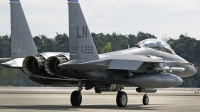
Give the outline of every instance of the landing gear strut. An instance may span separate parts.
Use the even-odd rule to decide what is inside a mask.
[[[116,98],[116,102],[118,107],[126,107],[128,100],[127,94],[125,92],[121,91],[119,91]]]
[[[143,105],[148,105],[149,103],[149,98],[146,93],[143,97]]]
[[[72,92],[70,100],[71,101],[71,105],[74,106],[80,106],[82,102],[82,96],[81,92],[82,88],[82,81],[79,81],[78,88],[78,90]]]

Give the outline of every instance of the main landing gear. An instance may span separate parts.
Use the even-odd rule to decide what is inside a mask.
[[[121,91],[119,91],[116,98],[116,102],[118,107],[126,107],[128,100],[127,94],[125,92]]]
[[[78,90],[72,92],[70,100],[71,100],[71,105],[74,106],[80,106],[82,102],[82,96],[81,92],[82,88],[82,83],[83,82],[79,81],[78,88]],[[120,90],[121,91],[118,91],[116,98],[116,103],[118,107],[126,107],[128,102],[128,98],[126,93]],[[147,94],[148,93],[144,94],[142,101],[144,105],[148,105],[149,103],[149,96],[148,98]]]
[[[143,105],[148,105],[149,103],[149,98],[146,93],[143,97],[143,101],[142,99],[143,103]]]
[[[82,102],[82,96],[81,91],[83,88],[82,87],[82,83],[83,82],[79,81],[78,88],[78,90],[72,92],[70,100],[71,101],[71,105],[74,106],[80,106]]]
[[[70,98],[72,106],[80,106],[82,102],[82,98],[81,91],[73,91],[71,95],[71,98]]]

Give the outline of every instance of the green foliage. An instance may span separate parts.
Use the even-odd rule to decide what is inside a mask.
[[[200,49],[200,41],[197,40],[193,38],[184,36],[185,35],[180,35],[180,38],[176,40],[170,38],[168,41],[169,44],[172,48],[177,54],[185,59],[190,62],[194,62],[193,63],[195,62],[197,58],[200,58],[197,56],[200,56],[199,47]]]
[[[10,57],[11,53],[11,49],[10,51],[11,47],[10,41],[11,41],[9,37],[7,36],[9,35],[4,35],[6,36],[0,36],[0,57],[3,58]]]
[[[48,37],[44,35],[36,36],[34,38],[35,43],[38,50],[38,52],[68,52],[69,50],[68,45],[69,47],[69,37],[65,34],[58,34],[54,39],[48,38]]]
[[[108,43],[101,49],[101,53],[111,52],[112,50],[111,43],[110,42],[106,42]]]
[[[102,52],[102,47],[103,47],[109,42],[111,43],[112,47],[112,51],[122,50],[123,49],[127,49],[129,44],[130,47],[133,47],[141,40],[149,38],[156,38],[156,37],[150,34],[141,32],[138,33],[139,38],[134,35],[131,34],[127,35],[117,34],[115,31],[112,35],[110,34],[106,34],[100,33],[98,34],[92,33],[92,36],[94,40],[95,44],[97,48],[97,51],[100,53],[103,53],[104,51]]]
[[[138,40],[139,41],[140,41],[150,38],[158,38],[153,35],[148,33],[140,32],[139,32],[137,36]]]
[[[56,52],[69,52],[69,36],[68,38],[67,34],[58,34],[54,39],[54,40],[56,44],[54,47],[56,48]]]

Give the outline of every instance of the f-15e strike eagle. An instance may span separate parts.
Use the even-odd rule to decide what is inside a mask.
[[[194,66],[187,61],[176,54],[166,42],[156,39],[149,39],[139,42],[136,46],[132,48],[108,53],[98,54],[96,47],[94,43],[82,11],[78,0],[68,0],[69,10],[69,53],[50,52],[46,53],[38,53],[35,46],[19,0],[10,0],[11,8],[11,26],[12,60],[1,64],[6,67],[15,68],[23,70],[26,74],[30,76],[30,80],[43,85],[60,86],[74,85],[78,86],[78,90],[71,93],[71,102],[72,106],[80,106],[82,101],[81,91],[84,85],[86,90],[94,89],[96,93],[100,93],[104,91],[116,91],[117,92],[116,102],[118,107],[125,107],[127,104],[128,98],[125,92],[122,91],[124,85],[135,87],[139,87],[135,91],[144,93],[143,102],[144,106],[149,104],[149,99],[146,93],[156,92],[156,88],[165,88],[179,86],[184,81],[180,78],[192,76],[197,72]]]

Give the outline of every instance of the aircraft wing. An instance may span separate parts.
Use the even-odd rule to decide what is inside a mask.
[[[161,63],[177,63],[176,61],[162,60],[155,59],[143,60],[126,60],[118,59],[114,59],[109,63],[109,67],[106,69],[111,69],[126,70],[136,71],[138,70],[144,66],[145,69],[145,67],[148,68],[148,67],[145,66],[149,66],[152,65],[156,66]]]
[[[179,61],[167,60],[163,58],[154,56],[147,55],[149,56],[143,55],[126,55],[124,56],[112,56],[113,60],[112,58],[109,64],[108,63],[109,67],[106,69],[122,70],[126,70],[138,72],[148,72],[152,71],[153,68],[154,70],[158,67],[159,67],[164,64],[169,63],[180,63]]]
[[[80,63],[79,64],[77,60],[75,64],[75,61],[72,61],[58,65],[62,68],[66,68],[76,70],[86,71],[101,70],[107,69],[122,70],[139,71],[143,71],[148,68],[148,67],[153,65],[154,66],[159,66],[160,63],[180,63],[177,61],[166,60],[159,58],[160,59],[150,58],[146,57],[148,58],[143,57],[137,58],[132,56],[131,58],[128,56],[124,56],[119,58],[115,57],[112,59],[107,58],[107,59],[95,61]]]

